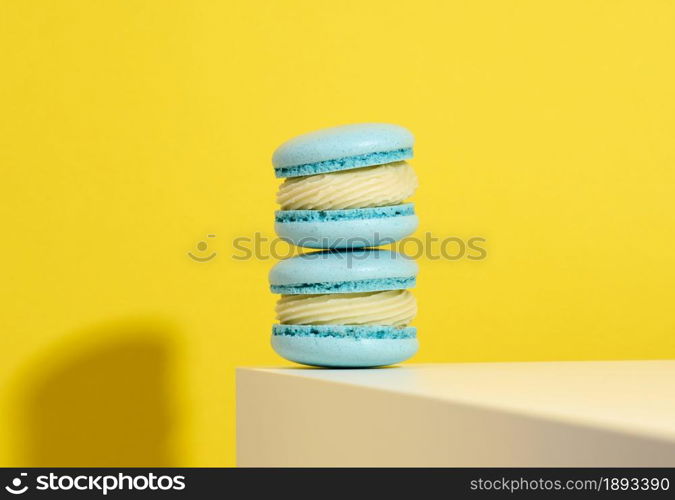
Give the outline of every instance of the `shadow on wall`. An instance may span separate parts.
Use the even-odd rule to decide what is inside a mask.
[[[18,462],[30,466],[172,466],[178,464],[173,449],[173,432],[176,425],[176,387],[175,330],[152,320],[110,323],[78,333],[63,344],[55,346],[25,369],[26,376],[19,381],[16,424]]]

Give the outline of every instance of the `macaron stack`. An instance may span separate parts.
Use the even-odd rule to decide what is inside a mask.
[[[276,176],[285,179],[276,196],[281,208],[275,215],[275,230],[280,237],[298,246],[322,251],[303,254],[280,262],[270,271],[271,292],[281,294],[276,307],[278,323],[273,326],[272,345],[278,354],[289,360],[309,365],[329,367],[373,367],[401,362],[414,355],[418,347],[416,328],[408,326],[417,312],[415,297],[406,289],[414,287],[418,268],[415,262],[396,252],[372,248],[397,241],[411,234],[417,228],[418,220],[412,203],[403,203],[417,188],[417,177],[406,159],[413,157],[413,135],[403,127],[387,124],[357,124],[325,129],[291,139],[276,150],[272,158]]]

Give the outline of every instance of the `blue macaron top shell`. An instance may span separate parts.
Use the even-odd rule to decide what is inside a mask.
[[[291,177],[309,175],[381,164],[411,158],[414,138],[411,132],[405,128],[397,125],[380,123],[368,123],[339,126],[320,130],[298,136],[284,143],[274,152],[272,160],[277,177]]]
[[[414,286],[418,268],[417,262],[401,254],[383,249],[362,248],[349,251],[330,250],[303,254],[278,262],[270,272],[269,277],[272,293],[304,294],[323,293],[347,293],[410,288]]]

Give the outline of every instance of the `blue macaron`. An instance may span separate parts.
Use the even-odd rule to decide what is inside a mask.
[[[414,141],[412,133],[403,127],[391,124],[367,123],[333,127],[305,134],[294,138],[281,145],[274,153],[272,160],[276,177],[283,178],[309,176],[386,164],[412,158]],[[402,203],[397,205],[329,210],[280,210],[275,213],[275,230],[280,237],[298,246],[317,249],[335,249],[377,246],[400,240],[413,233],[419,224],[412,203]]]
[[[304,254],[279,262],[270,272],[269,279],[271,292],[287,295],[303,295],[342,294],[402,290],[414,287],[418,270],[416,262],[400,254],[386,250],[365,248],[348,251],[327,251]],[[272,346],[277,353],[288,360],[308,365],[330,367],[370,367],[387,365],[404,361],[416,353],[418,344],[415,327],[406,326],[353,324],[279,324],[273,325]]]

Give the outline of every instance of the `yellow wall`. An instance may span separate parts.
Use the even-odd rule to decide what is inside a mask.
[[[415,362],[511,360],[674,358],[675,352],[673,308],[675,273],[675,3],[668,1],[341,1],[151,1],[8,1],[0,5],[0,169],[1,242],[0,465],[230,465],[234,463],[234,366],[282,363],[267,345],[274,303],[265,280],[271,261],[233,261],[231,238],[260,231],[270,236],[276,185],[270,163],[271,150],[288,137],[322,126],[361,121],[389,121],[410,127],[418,138],[414,165],[422,182],[415,199],[424,230],[440,236],[486,236],[489,255],[485,261],[423,261],[417,294],[422,348]],[[211,232],[210,247],[219,254],[209,263],[197,264],[185,255]]]

